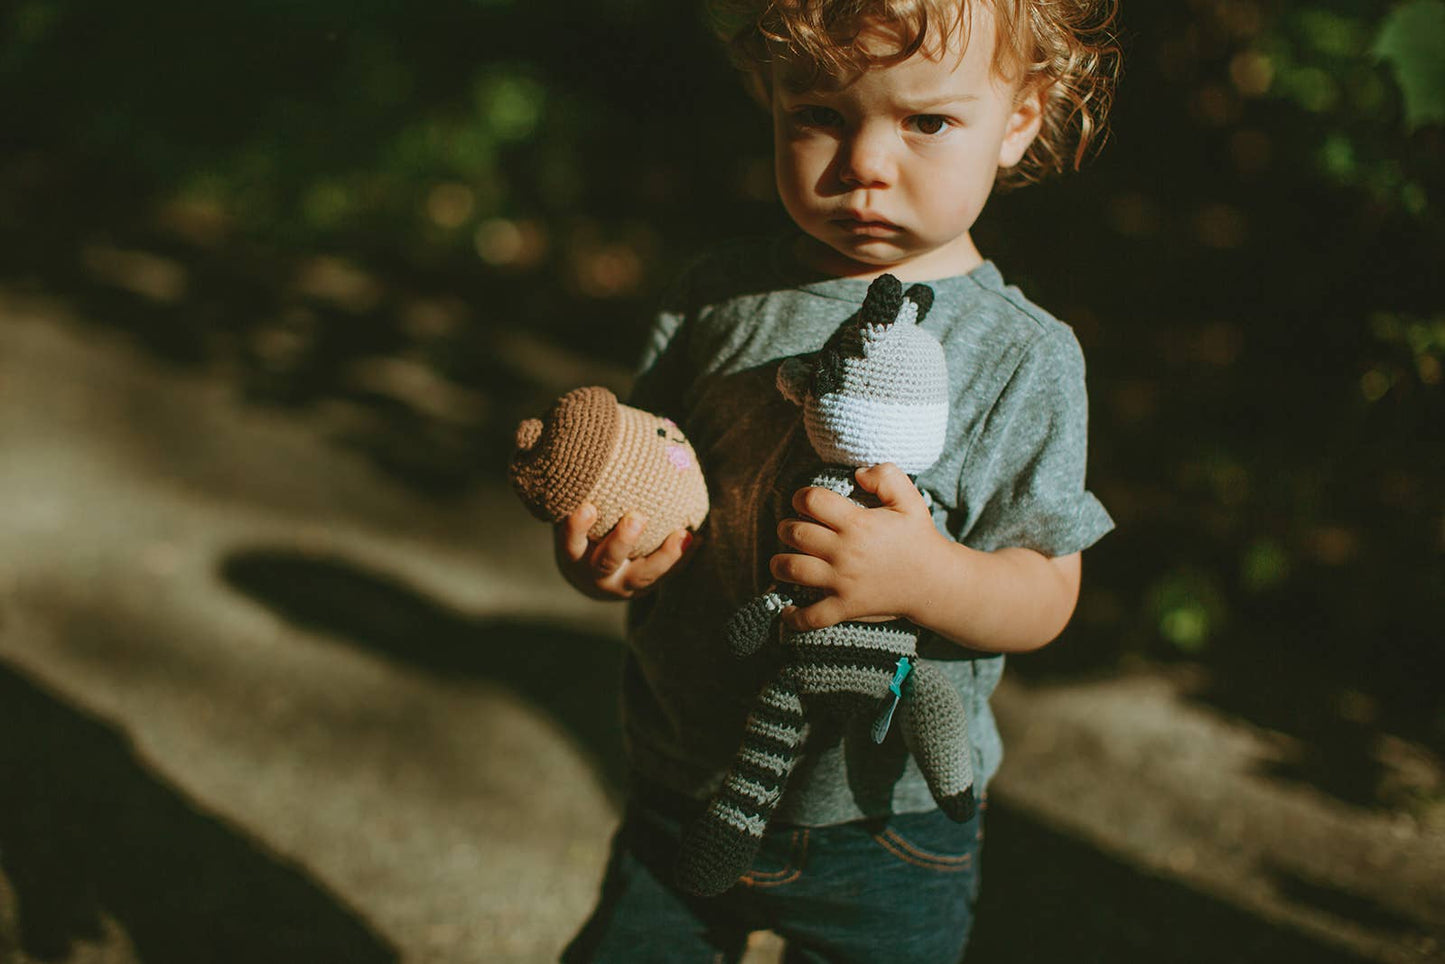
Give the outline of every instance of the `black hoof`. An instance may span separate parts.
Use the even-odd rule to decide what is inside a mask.
[[[965,822],[973,818],[977,811],[976,802],[972,786],[961,793],[947,796],[938,800],[940,808],[949,818],[957,822]]]
[[[679,888],[689,894],[702,897],[716,896],[730,889],[748,869],[756,852],[759,842],[709,821],[702,821],[692,827],[685,835],[675,873],[675,879]]]

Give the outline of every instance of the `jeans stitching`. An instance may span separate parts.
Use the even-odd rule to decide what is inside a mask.
[[[972,854],[952,855],[933,854],[919,849],[907,841],[890,828],[886,828],[882,833],[873,835],[874,841],[900,859],[915,866],[946,872],[959,872],[968,869],[972,863]]]
[[[801,865],[807,849],[809,830],[805,828],[793,831],[790,838],[789,859],[787,866],[778,871],[763,873],[748,872],[740,879],[740,883],[750,887],[759,888],[775,887],[795,881],[802,875]]]

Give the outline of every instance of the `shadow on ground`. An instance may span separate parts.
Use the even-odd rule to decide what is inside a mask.
[[[1367,959],[1321,943],[1190,888],[1125,864],[1074,838],[1056,832],[1024,814],[991,800],[988,815],[988,842],[984,849],[983,884],[974,937],[964,964],[1030,964],[1065,960],[1073,964],[1155,961],[1173,964],[1275,964],[1298,961],[1314,964],[1365,964]]]
[[[399,960],[397,952],[339,899],[299,869],[192,803],[139,761],[124,734],[68,704],[10,667],[0,663],[0,872],[13,892],[14,908],[0,908],[0,923],[16,921],[18,935],[0,934],[0,959],[14,946],[36,961],[67,961],[77,943],[105,938],[104,918],[112,918],[129,938],[138,959],[148,964],[230,964],[385,964]]]
[[[609,795],[615,799],[625,773],[617,718],[622,654],[617,639],[539,623],[472,618],[449,609],[396,580],[338,557],[307,555],[284,549],[254,549],[233,553],[221,566],[226,582],[299,626],[321,631],[443,678],[473,677],[503,684],[557,722],[589,761]]]
[[[1191,964],[1309,961],[1313,964],[1364,964],[1364,960],[1258,918],[1234,906],[1122,863],[995,800],[991,805],[978,929],[968,961],[1007,964],[1042,961],[1105,962],[1152,960]],[[447,677],[470,676],[504,683],[559,722],[594,762],[603,781],[613,792],[622,783],[623,763],[615,724],[621,651],[615,640],[546,626],[472,619],[451,611],[401,583],[340,558],[310,556],[283,549],[255,549],[234,554],[223,564],[223,576],[231,585],[298,624],[323,631],[406,664]]]

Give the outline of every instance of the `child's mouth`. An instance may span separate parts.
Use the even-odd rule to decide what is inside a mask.
[[[898,226],[886,220],[874,218],[842,217],[831,221],[844,231],[851,234],[867,236],[882,236],[894,234],[901,230]]]

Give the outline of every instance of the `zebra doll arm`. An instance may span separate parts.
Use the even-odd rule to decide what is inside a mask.
[[[730,618],[725,627],[724,635],[731,650],[738,656],[748,656],[757,652],[768,640],[776,636],[779,616],[784,608],[794,604],[793,598],[780,587],[775,588],[744,603]]]
[[[938,807],[953,820],[961,822],[972,818],[976,809],[973,786],[972,749],[968,737],[967,718],[958,693],[935,665],[916,660],[902,693],[901,710],[905,743],[918,764]]]

